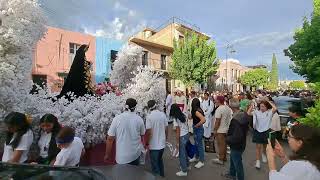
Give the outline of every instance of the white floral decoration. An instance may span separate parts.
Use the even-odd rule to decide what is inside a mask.
[[[97,144],[104,141],[110,124],[115,116],[123,111],[126,98],[134,98],[138,101],[137,112],[143,116],[143,108],[147,105],[147,101],[153,99],[158,102],[158,107],[162,109],[165,97],[165,93],[163,79],[159,73],[156,73],[151,69],[139,67],[142,55],[142,48],[132,45],[125,45],[119,53],[118,57],[114,65],[114,69],[111,75],[111,80],[122,88],[123,95],[119,96],[113,93],[97,97],[88,95],[84,97],[74,98],[71,102],[64,98],[56,99],[57,94],[52,92],[48,89],[44,89],[38,88],[38,94],[30,94],[32,83],[31,79],[32,67],[33,49],[38,41],[42,38],[46,30],[45,26],[46,20],[36,0],[0,0],[0,16],[1,20],[0,33],[0,119],[2,120],[5,115],[12,111],[17,111],[31,114],[35,120],[47,113],[51,113],[58,117],[60,123],[74,128],[77,136],[81,138],[87,146]],[[37,120],[32,124],[37,126]]]

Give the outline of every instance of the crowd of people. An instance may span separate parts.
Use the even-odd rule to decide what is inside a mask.
[[[316,180],[320,178],[320,146],[317,141],[320,137],[319,129],[292,122],[300,115],[291,108],[289,113],[292,118],[288,121],[294,125],[287,131],[289,146],[293,152],[291,156],[287,156],[281,145],[277,140],[273,145],[269,138],[270,132],[281,131],[280,118],[272,98],[260,90],[253,93],[226,94],[218,92],[212,93],[205,92],[201,94],[191,91],[188,98],[182,91],[178,91],[173,94],[169,92],[166,99],[165,110],[161,111],[162,107],[158,107],[157,101],[151,100],[146,104],[148,111],[145,120],[135,112],[137,101],[131,98],[126,100],[124,112],[114,117],[107,134],[105,160],[112,160],[112,146],[116,145],[116,155],[115,159],[118,164],[140,165],[141,156],[148,152],[150,158],[151,170],[154,175],[165,177],[163,156],[168,140],[169,131],[175,131],[175,146],[178,150],[177,156],[179,160],[180,169],[175,175],[180,176],[187,176],[191,168],[190,163],[197,163],[193,166],[198,170],[206,164],[204,141],[213,138],[216,145],[217,157],[210,162],[220,165],[224,165],[228,159],[228,146],[230,149],[230,166],[228,171],[222,174],[227,179],[245,180],[245,174],[242,161],[242,156],[246,148],[248,133],[252,131],[252,142],[256,144],[256,160],[255,167],[259,170],[264,163],[268,163],[270,171],[269,180],[293,180],[297,179]],[[2,158],[2,162],[15,163],[23,163],[42,164],[56,166],[79,166],[80,160],[85,153],[84,146],[80,138],[76,137],[74,129],[67,126],[62,127],[59,123],[57,118],[52,114],[46,114],[40,120],[39,138],[35,138],[31,126],[31,120],[27,115],[17,112],[12,112],[6,116],[4,122],[7,127],[5,145]],[[35,141],[39,149],[39,157],[33,159],[27,158],[31,146]],[[193,137],[196,149],[194,157],[188,157],[188,144]],[[278,156],[285,165],[277,172],[275,160]],[[173,129],[167,127],[172,123]]]

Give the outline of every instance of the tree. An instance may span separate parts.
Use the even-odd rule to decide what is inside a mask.
[[[176,41],[174,43],[174,51],[172,57],[172,62],[170,66],[170,75],[174,78],[180,80],[187,86],[191,86],[197,83],[202,83],[206,81],[208,77],[209,77],[215,73],[218,67],[218,64],[216,60],[216,50],[214,42],[209,43],[206,38],[195,33],[187,34],[184,40]]]
[[[277,90],[279,81],[278,70],[278,66],[275,54],[273,54],[272,63],[272,67],[270,75],[270,79],[269,88],[267,89],[273,90]]]
[[[286,56],[289,56],[294,63],[294,64],[291,68],[297,73],[307,78],[308,81],[313,82],[320,82],[320,23],[320,4],[319,0],[314,0],[314,13],[309,22],[305,17],[302,28],[296,31],[294,37],[295,42],[287,49],[285,51]]]
[[[305,82],[303,81],[294,81],[290,82],[289,86],[291,89],[300,90],[305,88]]]
[[[258,69],[254,69],[247,72],[240,77],[240,82],[244,85],[254,87],[265,86],[268,82],[268,80],[270,76],[269,72],[264,68],[260,68]]]

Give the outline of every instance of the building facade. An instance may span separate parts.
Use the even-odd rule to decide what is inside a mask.
[[[233,92],[241,92],[245,90],[243,86],[239,81],[240,76],[242,75],[249,70],[251,69],[243,65],[242,66],[238,60],[231,59],[227,59],[229,60],[224,60],[220,62],[219,69],[218,67],[217,72],[211,79],[215,85],[214,89],[217,90],[221,91],[226,90]]]
[[[167,91],[173,91],[179,89],[185,91],[186,87],[181,81],[170,78],[168,72],[172,54],[173,52],[174,40],[180,40],[184,38],[187,33],[194,32],[209,39],[209,37],[204,34],[200,32],[198,28],[193,26],[189,25],[181,20],[176,18],[174,18],[163,26],[158,28],[155,30],[147,28],[136,34],[129,39],[129,43],[135,44],[143,48],[144,53],[142,59],[141,65],[149,66],[153,68],[157,71],[160,71],[164,73],[165,80],[164,84],[166,87]]]
[[[90,46],[86,54],[86,59],[93,64],[92,69],[92,81],[95,83],[103,82],[109,75],[111,68],[111,51],[118,51],[123,43],[119,41],[95,37],[90,35],[77,32],[74,32],[52,27],[48,27],[48,30],[46,34],[37,44],[34,53],[32,76],[34,83],[41,85],[43,84],[50,88],[53,92],[60,91],[67,76],[78,48],[83,44],[89,44]]]

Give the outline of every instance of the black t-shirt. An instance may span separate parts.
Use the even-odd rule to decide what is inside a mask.
[[[192,112],[193,125],[195,125],[199,123],[201,121],[200,118],[199,119],[196,115],[197,110],[199,112],[204,116],[204,113],[202,109],[200,108],[199,108],[194,112]]]

